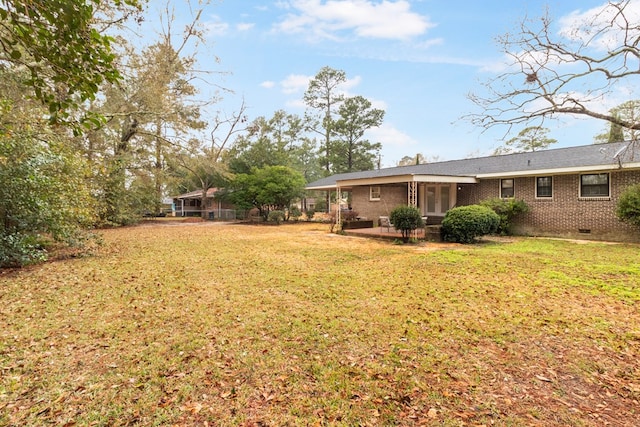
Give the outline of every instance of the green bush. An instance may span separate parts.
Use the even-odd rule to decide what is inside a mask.
[[[500,222],[500,218],[498,214],[486,206],[474,205],[469,206],[461,206],[450,210],[446,213],[442,223],[442,232],[445,241],[464,243],[473,243],[477,237],[497,232]]]
[[[311,209],[310,209],[305,212],[306,216],[306,220],[311,222],[315,214],[315,210]]]
[[[37,138],[27,131],[14,131],[0,137],[0,267],[16,267],[45,260],[47,256],[47,247],[55,243],[70,247],[78,247],[76,238],[93,219],[93,206],[90,192],[86,185],[87,170],[84,160],[66,145],[55,135],[50,135],[45,132],[40,133]]]
[[[525,201],[511,198],[507,199],[497,198],[492,198],[480,202],[480,205],[490,208],[500,216],[500,223],[498,227],[497,233],[504,235],[511,235],[513,232],[512,228],[513,220],[517,215],[528,212],[529,208]]]
[[[294,221],[298,221],[302,214],[301,210],[298,207],[294,206],[290,208],[289,212],[289,216],[291,219],[292,217]]]
[[[274,210],[269,212],[268,217],[268,222],[273,222],[279,225],[280,224],[285,220],[285,215],[284,211],[280,210]]]
[[[0,267],[17,267],[39,262],[47,260],[47,253],[42,243],[37,240],[37,236],[16,233],[7,235],[0,234]]]
[[[389,218],[395,229],[401,230],[402,239],[404,243],[408,243],[411,233],[418,228],[424,226],[424,222],[418,208],[411,206],[398,206],[391,211]]]
[[[636,226],[640,227],[640,184],[628,187],[621,195],[617,203],[616,214],[620,220],[628,222]]]

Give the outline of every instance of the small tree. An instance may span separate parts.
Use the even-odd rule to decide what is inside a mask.
[[[390,216],[390,220],[393,224],[395,228],[401,231],[402,239],[404,243],[408,242],[412,232],[418,228],[424,226],[424,222],[418,208],[411,206],[398,206],[391,211]]]
[[[462,206],[451,209],[446,213],[442,223],[442,232],[445,241],[464,243],[474,243],[477,237],[497,232],[500,221],[500,217],[491,209],[487,207],[478,205],[471,205],[469,206]]]
[[[640,184],[637,184],[626,189],[622,194],[617,204],[616,214],[620,220],[630,223],[640,228]]]
[[[292,201],[303,196],[305,183],[304,177],[299,172],[284,166],[268,166],[261,169],[253,168],[250,174],[238,174],[232,182],[232,190],[229,194],[229,199],[237,206],[244,208],[256,207],[264,220],[268,220],[269,212],[275,210],[284,210],[291,205]]]
[[[315,214],[315,210],[311,209],[310,209],[305,212],[306,220],[311,222]]]
[[[490,208],[500,216],[500,223],[497,232],[504,235],[511,235],[513,232],[512,228],[513,224],[513,219],[517,216],[528,211],[529,208],[525,201],[521,200],[511,199],[492,198],[480,202],[480,205]]]

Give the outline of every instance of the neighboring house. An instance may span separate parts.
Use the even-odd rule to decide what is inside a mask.
[[[173,197],[173,212],[174,216],[201,216],[204,209],[205,215],[208,219],[222,219],[231,220],[236,219],[236,212],[233,205],[221,201],[216,198],[216,193],[220,190],[216,188],[210,188],[207,192],[205,207],[202,206],[202,190],[197,190]]]
[[[342,198],[342,192],[351,192],[351,207],[362,217],[373,219],[389,215],[392,209],[399,205],[415,205],[424,216],[428,216],[430,224],[439,223],[451,207],[474,204],[489,198],[514,198],[524,200],[531,210],[516,219],[515,228],[517,233],[526,235],[572,237],[621,241],[640,241],[640,230],[619,220],[615,213],[617,201],[623,190],[631,185],[640,183],[640,148],[637,143],[622,142],[618,143],[600,144],[432,163],[334,175],[308,184],[307,190],[337,191]]]

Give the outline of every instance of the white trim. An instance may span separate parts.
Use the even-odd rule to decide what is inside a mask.
[[[398,183],[417,182],[440,183],[477,183],[478,181],[475,177],[467,176],[452,176],[430,175],[415,175],[395,175],[382,177],[362,178],[358,179],[342,180],[336,181],[336,185],[345,186],[377,185]],[[316,188],[308,188],[312,190]]]
[[[501,178],[499,181],[499,197],[502,199],[514,199],[516,195],[515,188],[515,178],[505,177],[506,178]],[[503,187],[502,182],[507,180],[511,180],[512,182],[512,190],[513,194],[510,196],[503,196]]]
[[[477,174],[476,178],[480,179],[506,177],[538,176],[547,175],[556,175],[567,174],[586,173],[598,171],[600,172],[632,169],[636,169],[640,168],[640,162],[630,163],[622,164],[621,168],[611,164],[588,166],[583,166],[552,169],[544,169],[523,171],[503,172],[499,172],[483,174]]]
[[[541,200],[553,200],[554,198],[555,188],[554,182],[555,184],[555,180],[553,175],[542,175],[538,176],[535,176],[534,179],[534,199]],[[551,178],[551,195],[549,196],[538,196],[538,178]]]
[[[311,187],[305,187],[306,190],[317,190],[328,191],[335,190],[337,187],[337,183],[335,184],[329,184],[321,186]]]
[[[381,199],[381,187],[378,185],[370,185],[369,188],[369,201],[380,201]],[[372,197],[373,189],[373,188],[377,188],[378,197]]]
[[[414,181],[418,182],[435,183],[447,183],[451,184],[466,183],[477,183],[478,179],[473,176],[454,176],[432,175],[415,175]]]
[[[579,175],[578,180],[578,200],[609,200],[611,197],[611,172],[601,172],[599,173],[584,173]],[[586,175],[599,175],[602,174],[607,174],[608,194],[605,196],[582,196],[582,177]]]

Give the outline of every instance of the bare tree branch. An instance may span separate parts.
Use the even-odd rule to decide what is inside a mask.
[[[501,125],[511,126],[536,122],[539,127],[547,120],[562,115],[575,115],[589,117],[614,123],[628,129],[640,129],[640,121],[626,120],[603,107],[616,89],[627,88],[635,89],[637,85],[636,76],[640,75],[640,25],[631,13],[630,0],[618,1],[610,0],[605,6],[591,11],[591,15],[572,16],[574,22],[566,23],[558,33],[554,22],[548,14],[536,21],[524,19],[517,34],[506,34],[499,39],[499,43],[506,58],[510,61],[506,71],[484,83],[480,92],[468,94],[469,99],[481,108],[482,112],[463,116],[470,122],[485,129]]]

